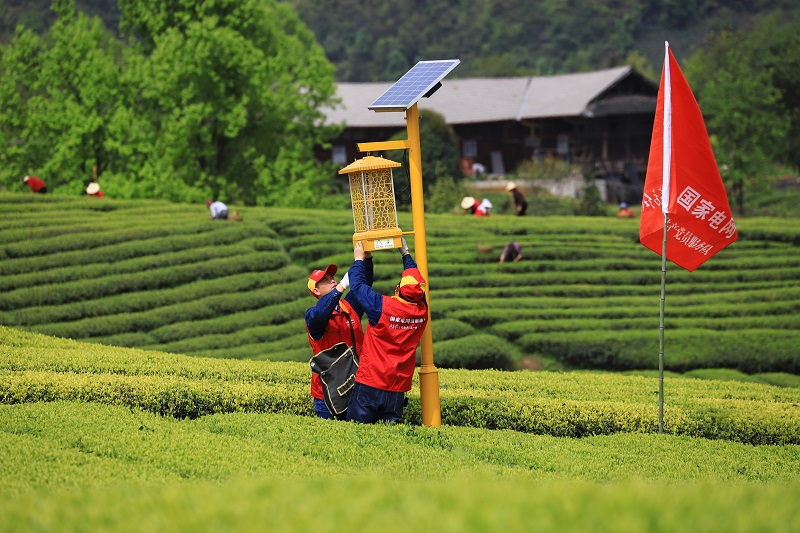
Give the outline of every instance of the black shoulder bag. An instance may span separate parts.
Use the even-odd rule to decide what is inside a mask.
[[[338,419],[342,419],[347,409],[350,393],[355,383],[355,377],[358,366],[358,355],[356,349],[356,341],[351,317],[348,312],[348,321],[351,330],[352,346],[348,346],[345,342],[338,343],[333,346],[314,355],[309,362],[312,372],[319,374],[322,385],[324,401],[330,412]]]

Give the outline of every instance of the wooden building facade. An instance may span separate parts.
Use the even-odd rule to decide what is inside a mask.
[[[584,172],[607,181],[611,200],[639,201],[635,197],[644,179],[658,91],[658,86],[628,66],[576,74],[506,78],[446,79],[432,97],[420,99],[419,110],[429,109],[441,114],[458,135],[461,145],[462,167],[466,173],[472,172],[472,163],[480,163],[491,177],[512,174],[522,161],[555,157],[580,165]],[[343,166],[365,155],[357,151],[356,143],[386,140],[406,128],[404,112],[372,112],[367,107],[392,84],[387,83],[338,83],[337,91],[342,103],[334,109],[325,110],[328,123],[345,123],[345,129],[330,150],[320,151],[317,156]],[[622,188],[615,192],[616,183]]]

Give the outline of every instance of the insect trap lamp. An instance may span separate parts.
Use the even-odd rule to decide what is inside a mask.
[[[365,251],[400,248],[402,244],[402,231],[398,226],[396,206],[392,174],[392,168],[401,167],[400,163],[380,157],[366,156],[340,170],[338,174],[348,174],[355,230],[353,237],[353,245],[361,241]]]

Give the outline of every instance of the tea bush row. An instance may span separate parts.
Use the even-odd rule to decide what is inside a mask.
[[[2,248],[2,255],[8,258],[27,257],[51,254],[57,252],[80,250],[88,250],[98,247],[118,243],[142,240],[170,235],[175,231],[167,225],[155,227],[136,227],[124,229],[114,229],[107,231],[90,232],[90,228],[88,224],[84,227],[63,227],[63,234],[41,238],[30,238],[7,244]],[[197,226],[198,232],[208,229]]]
[[[292,288],[284,287],[284,294],[288,296],[284,299],[268,297],[263,301],[263,305],[254,309],[244,310],[200,320],[184,321],[163,325],[151,331],[152,336],[160,343],[166,343],[200,335],[237,333],[244,329],[256,326],[280,325],[295,319],[302,319],[305,309],[310,305],[302,300],[288,297],[293,294]],[[299,330],[304,331],[304,321]],[[280,290],[279,286],[271,289]]]
[[[163,326],[179,322],[186,322],[198,331],[203,331],[203,325],[199,321],[219,316],[219,320],[236,320],[237,316],[228,314],[251,310],[261,315],[261,323],[266,323],[271,316],[268,310],[263,312],[261,308],[280,301],[290,302],[296,298],[296,293],[291,287],[273,286],[257,291],[251,291],[240,294],[222,294],[140,312],[109,315],[75,321],[41,325],[36,330],[46,334],[69,338],[84,338],[139,331],[150,332],[156,339],[163,340],[178,337],[185,337],[189,331],[170,336],[168,332],[164,333],[159,331]],[[186,324],[179,329],[185,330]]]
[[[44,239],[68,233],[87,234],[105,232],[112,230],[129,230],[133,227],[146,228],[158,228],[172,224],[182,227],[180,232],[193,231],[208,231],[208,223],[200,217],[161,212],[155,213],[148,210],[136,209],[114,210],[102,212],[89,209],[79,210],[66,210],[56,213],[49,211],[29,211],[15,218],[16,224],[8,223],[0,232],[7,242],[21,242],[31,239]]]
[[[285,413],[310,416],[311,408],[307,387],[280,383],[248,383],[186,378],[168,375],[155,376],[60,373],[27,370],[11,372],[0,370],[0,403],[12,404],[45,401],[72,401],[104,403],[142,409],[165,416],[180,418],[194,418],[210,414],[241,411]],[[508,429],[520,432],[572,437],[619,433],[655,433],[656,417],[652,403],[640,403],[629,400],[578,400],[494,391],[488,394],[478,390],[450,389],[446,374],[442,370],[441,409],[442,424],[490,429]],[[665,412],[665,429],[666,433],[705,438],[730,440],[755,444],[795,444],[800,442],[800,427],[796,414],[797,407],[774,401],[724,399],[720,400],[698,400],[688,405],[669,405]],[[419,397],[413,390],[406,416],[406,423],[420,424]]]
[[[0,309],[5,311],[25,307],[43,305],[56,305],[127,292],[168,288],[205,278],[214,278],[238,273],[277,269],[287,264],[287,259],[285,253],[271,252],[256,252],[240,256],[214,259],[201,263],[127,274],[106,276],[99,278],[57,284],[58,290],[48,285],[18,289],[0,294]]]
[[[659,317],[650,316],[639,318],[579,318],[551,319],[547,318],[519,320],[500,321],[489,328],[489,332],[510,340],[515,340],[527,333],[565,332],[587,330],[620,330],[659,331]],[[667,331],[679,329],[731,330],[774,329],[796,330],[800,320],[800,312],[794,315],[732,317],[722,320],[715,318],[670,318],[664,320]]]
[[[0,274],[7,275],[32,272],[75,265],[87,265],[93,263],[109,263],[146,256],[155,256],[167,252],[175,252],[193,248],[243,242],[254,237],[270,238],[272,231],[263,228],[253,229],[238,224],[213,230],[207,227],[204,232],[192,232],[182,235],[180,225],[164,236],[132,241],[106,243],[87,249],[64,251],[51,251],[44,249],[41,254],[12,259],[4,259],[0,264]]]
[[[797,331],[788,330],[758,329],[730,331],[715,331],[687,328],[669,330],[665,335],[665,368],[678,372],[682,372],[695,368],[729,367],[750,373],[782,371],[796,374],[800,373],[800,352],[796,351]],[[574,367],[619,370],[656,368],[659,349],[659,332],[654,329],[650,332],[631,330],[604,331],[600,330],[562,332],[530,333],[520,336],[516,343],[529,352],[547,354]]]
[[[185,327],[186,335],[180,338],[161,335],[158,330],[149,333],[155,342],[141,347],[145,349],[151,349],[174,353],[189,354],[203,350],[229,348],[245,344],[262,343],[262,351],[270,351],[273,347],[265,344],[280,341],[294,335],[302,334],[302,340],[301,347],[306,347],[310,351],[305,333],[304,321],[294,313],[292,320],[271,322],[264,320],[255,320],[251,323],[245,322],[235,328],[236,335],[229,334],[231,326],[218,328],[214,333],[216,320],[206,321],[205,327]],[[175,330],[182,330],[178,324]]]
[[[58,252],[44,247],[37,252],[45,255],[0,259],[0,322],[96,341],[221,355],[249,353],[260,359],[308,355],[302,327],[283,343],[220,340],[249,329],[299,324],[303,310],[313,304],[303,285],[309,269],[338,263],[342,273],[352,261],[352,213],[346,212],[254,208],[245,211],[245,223],[210,221],[204,207],[114,200],[101,203],[51,197],[42,202],[8,196],[25,205],[21,217],[0,225],[0,234],[18,252],[31,243],[19,239],[54,241],[45,237],[51,228],[75,249]],[[633,331],[657,327],[661,259],[637,242],[637,223],[620,223],[616,218],[427,216],[435,357],[451,365],[459,353],[473,361],[474,347],[457,341],[480,335],[492,347],[507,347],[502,364],[493,348],[479,364],[502,366],[505,361],[540,355],[533,345],[520,342],[526,334],[560,330],[569,335],[568,325],[601,334],[603,329]],[[798,258],[790,239],[781,239],[782,220],[742,220],[739,241],[691,275],[670,265],[667,288],[667,327],[692,328],[692,319],[707,330],[788,330],[797,313]],[[204,261],[201,269],[188,274],[190,264],[175,263],[203,255],[196,249],[220,245],[242,253],[246,247],[283,258],[258,265],[257,253]],[[393,251],[375,253],[375,290],[391,293],[400,270],[400,255]],[[266,303],[247,294],[275,284],[292,285],[292,301]],[[502,246],[513,238],[524,245],[521,263],[496,265]],[[401,227],[412,229],[410,213],[398,213]],[[50,279],[78,278],[64,283],[35,284]],[[113,241],[114,235],[146,240]],[[167,269],[154,268],[160,254]],[[102,235],[113,239],[103,246],[97,239]],[[758,233],[758,242],[751,239],[750,228]],[[224,264],[225,258],[248,264]],[[598,339],[596,347],[604,349],[606,341]],[[151,231],[172,230],[157,237]],[[213,340],[215,345],[203,345],[201,339]],[[237,302],[221,297],[227,291]]]
[[[0,403],[65,400],[92,401],[138,407],[164,415],[191,418],[211,413],[237,411],[282,412],[307,415],[311,413],[308,391],[309,370],[306,363],[262,363],[247,361],[200,359],[79,343],[1,328],[3,342],[0,346]],[[618,432],[654,432],[656,423],[656,379],[607,374],[577,373],[471,371],[441,369],[439,377],[443,424],[577,437]],[[668,433],[762,444],[800,443],[800,391],[753,384],[671,378],[667,384],[668,398],[665,410],[665,429]],[[416,383],[406,420],[413,424],[421,423]]]
[[[0,291],[5,291],[40,285],[60,283],[83,279],[92,279],[106,276],[130,273],[202,262],[223,257],[232,257],[254,252],[253,248],[245,245],[219,245],[189,249],[176,252],[164,252],[156,255],[142,256],[131,259],[106,263],[97,262],[60,268],[54,268],[42,271],[0,277]]]
[[[540,320],[573,318],[596,319],[618,319],[623,320],[652,317],[657,322],[659,315],[658,303],[654,302],[650,305],[607,307],[543,308],[520,306],[516,308],[510,306],[494,307],[490,304],[481,309],[466,309],[463,301],[451,299],[444,300],[437,306],[432,305],[433,317],[444,316],[464,321],[478,328],[482,328],[503,322],[513,322],[523,320]],[[670,308],[666,319],[681,318],[710,318],[725,319],[745,316],[796,315],[800,310],[800,301],[774,303],[767,306],[763,303],[741,304],[720,304],[687,306]]]
[[[59,322],[73,321],[79,319],[126,313],[142,312],[156,308],[192,301],[215,295],[243,293],[276,285],[283,280],[299,278],[306,274],[305,270],[295,266],[286,266],[273,271],[259,272],[248,272],[190,282],[176,287],[158,290],[148,290],[132,292],[66,304],[33,307],[18,309],[0,314],[3,323],[9,325],[29,326]]]
[[[489,309],[499,308],[572,309],[599,308],[631,308],[652,306],[655,295],[608,296],[604,294],[599,297],[593,294],[552,297],[543,294],[529,295],[517,293],[514,298],[507,298],[505,294],[496,297],[489,291],[477,291],[482,292],[481,305]],[[782,287],[781,290],[766,291],[762,289],[758,290],[747,290],[739,289],[726,291],[719,288],[717,290],[695,291],[675,297],[667,296],[668,303],[671,310],[677,309],[679,313],[691,312],[691,308],[706,306],[711,308],[715,306],[732,304],[750,306],[767,303],[792,304],[800,301],[800,287]],[[443,291],[447,296],[442,305],[446,307],[461,304],[457,300],[469,300],[474,297],[472,291],[465,293]],[[764,312],[770,312],[766,308]]]
[[[303,363],[302,368],[308,369],[308,362],[313,354],[307,339],[307,334],[303,331],[303,322],[297,322],[289,334],[269,343],[260,342],[215,348],[210,348],[199,343],[196,350],[185,352],[188,356],[199,357],[249,359],[256,361],[283,362]],[[272,335],[272,333],[265,330],[265,334]]]
[[[437,287],[447,289],[458,287],[470,288],[475,287],[499,287],[516,286],[523,287],[527,290],[545,285],[636,285],[654,287],[657,293],[661,282],[660,270],[646,269],[617,271],[569,270],[550,272],[538,272],[521,267],[512,266],[488,272],[483,270],[483,266],[478,264],[449,266],[432,264],[429,268],[429,272]],[[672,282],[700,285],[720,283],[757,283],[767,281],[778,281],[796,283],[800,278],[800,268],[793,270],[772,268],[743,271],[727,271],[700,273],[690,277],[678,273],[669,276],[668,284]]]
[[[510,285],[506,287],[471,287],[468,294],[474,298],[507,298],[514,299],[524,296],[548,297],[553,301],[564,298],[569,298],[573,301],[579,301],[584,298],[597,298],[615,296],[659,298],[661,290],[653,286],[631,285],[574,285],[552,284],[551,285],[531,287],[522,289],[518,286]],[[675,283],[669,282],[667,300],[671,306],[674,297],[687,294],[725,293],[743,290],[740,283],[722,283],[711,285],[698,285]],[[778,281],[767,281],[748,284],[748,289],[760,292],[760,298],[774,294],[781,294],[786,287],[785,283]],[[440,288],[436,285],[434,298],[437,303],[443,299],[464,298],[464,291],[456,287],[450,288]]]
[[[453,339],[439,341],[434,343],[435,365],[441,368],[458,368],[474,370],[483,369],[493,369],[508,370],[512,369],[515,349],[511,344],[496,336],[485,334],[476,334]]]

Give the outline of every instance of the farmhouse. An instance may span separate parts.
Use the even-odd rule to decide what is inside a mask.
[[[626,190],[640,189],[647,161],[658,87],[628,65],[599,71],[562,75],[494,78],[445,79],[434,95],[419,101],[419,110],[432,110],[442,115],[459,137],[464,174],[472,173],[473,163],[481,164],[492,177],[514,172],[520,162],[555,157],[581,165],[584,171],[606,181],[610,190],[616,182]],[[329,150],[319,152],[318,156],[343,166],[364,155],[357,151],[356,143],[386,140],[406,127],[403,112],[373,112],[367,107],[391,86],[391,82],[370,83],[337,83],[337,90],[342,104],[325,112],[328,123],[344,123],[346,128]]]

